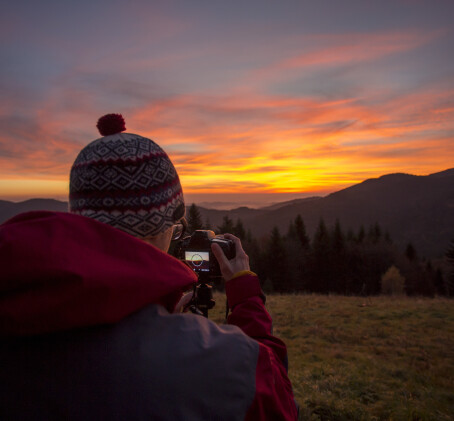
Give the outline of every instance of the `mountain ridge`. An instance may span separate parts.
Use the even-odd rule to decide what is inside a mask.
[[[357,231],[362,225],[366,228],[378,222],[384,231],[388,231],[397,245],[402,247],[411,242],[421,254],[427,257],[442,256],[454,236],[454,168],[447,170],[423,176],[401,173],[386,174],[376,178],[367,179],[362,182],[322,197],[313,197],[283,202],[257,209],[242,207],[229,210],[221,210],[199,207],[203,222],[209,221],[210,225],[217,231],[216,227],[221,225],[223,217],[227,216],[234,220],[241,219],[246,229],[250,229],[252,234],[260,239],[267,235],[275,225],[282,233],[286,233],[290,223],[299,213],[304,220],[308,234],[312,236],[321,218],[331,227],[338,219],[344,231],[351,229]],[[44,210],[67,211],[68,204],[54,199],[32,199],[17,203],[0,200],[0,223],[16,214],[30,210]]]

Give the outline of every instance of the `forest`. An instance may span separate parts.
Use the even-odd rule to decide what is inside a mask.
[[[220,226],[212,227],[209,220],[203,222],[197,205],[191,204],[187,217],[189,234],[199,229],[209,229],[218,233],[232,233],[241,239],[244,249],[249,256],[251,269],[259,275],[265,293],[312,293],[368,296],[381,294],[418,296],[454,296],[454,240],[447,247],[446,255],[442,262],[438,261],[434,262],[419,256],[414,246],[410,242],[402,251],[395,245],[389,233],[384,231],[378,223],[368,227],[362,227],[356,232],[349,230],[345,233],[339,220],[332,226],[327,226],[321,218],[312,239],[307,234],[303,218],[298,214],[290,224],[286,233],[281,233],[277,227],[270,227],[269,234],[261,238],[255,238],[240,219],[234,220],[225,215]]]

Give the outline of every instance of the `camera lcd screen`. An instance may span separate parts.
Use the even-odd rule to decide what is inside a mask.
[[[185,251],[185,259],[190,265],[194,271],[199,272],[209,272],[209,251]]]

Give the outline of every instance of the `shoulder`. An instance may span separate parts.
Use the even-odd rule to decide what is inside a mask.
[[[219,325],[204,317],[188,313],[180,314],[171,314],[163,307],[159,305],[150,305],[145,308],[123,320],[119,325],[119,329],[129,332],[133,331],[144,340],[155,343],[157,339],[174,349],[176,353],[181,350],[197,352],[205,354],[210,353],[222,354],[228,357],[227,361],[233,358],[249,354],[253,357],[257,358],[259,350],[259,343],[245,334],[239,327],[231,325]],[[234,355],[229,355],[233,349],[235,350]]]
[[[147,379],[143,387],[158,390],[166,395],[179,396],[179,405],[188,405],[185,410],[186,419],[192,419],[188,415],[194,406],[196,415],[200,410],[198,419],[208,419],[215,414],[224,413],[226,420],[243,419],[254,398],[256,369],[259,356],[259,343],[247,336],[236,326],[220,326],[204,317],[190,314],[170,314],[162,306],[152,305],[135,314],[117,326],[123,338],[127,338],[131,352],[135,357],[127,363],[140,368],[142,377]],[[199,418],[204,413],[207,417]],[[128,336],[134,331],[133,337]],[[172,407],[165,410],[171,411]],[[179,419],[175,413],[175,419]]]

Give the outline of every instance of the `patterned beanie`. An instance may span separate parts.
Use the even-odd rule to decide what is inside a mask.
[[[97,125],[102,137],[92,142],[80,151],[71,169],[69,204],[70,212],[92,218],[110,225],[139,238],[152,236],[164,231],[184,216],[185,210],[183,194],[178,175],[168,156],[154,141],[135,134],[121,133],[126,129],[123,117],[118,114],[109,114],[100,118]]]

